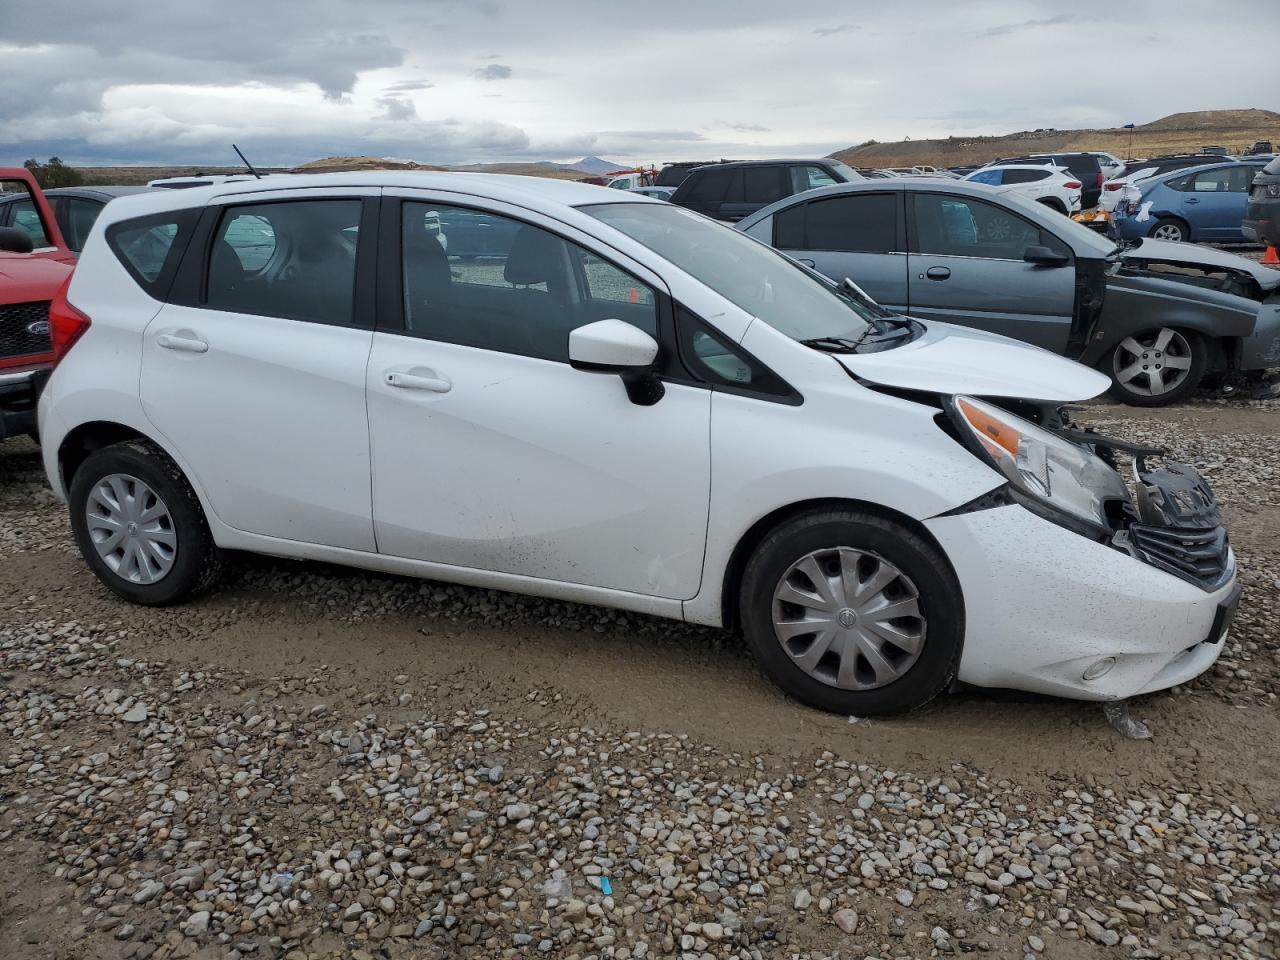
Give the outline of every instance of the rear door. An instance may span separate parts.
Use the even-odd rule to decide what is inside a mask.
[[[1191,174],[1185,180],[1182,205],[1192,229],[1194,239],[1226,241],[1243,239],[1241,224],[1246,211],[1249,186],[1258,167],[1243,165],[1222,167]]]
[[[890,310],[906,313],[908,303],[908,270],[902,212],[903,190],[888,188],[883,191],[849,193],[796,204],[774,215],[774,246],[837,282],[849,277],[869,295]]]
[[[144,331],[140,395],[146,415],[198,477],[218,519],[237,530],[269,537],[374,552],[365,372],[372,343],[373,281],[378,189],[276,191],[219,198],[205,211],[169,299]]]
[[[785,168],[779,165],[742,166],[731,183],[729,191],[720,208],[719,218],[727,221],[736,222],[772,203],[789,195],[791,191],[785,179]]]
[[[1038,245],[1069,254],[1069,249],[1056,237],[1004,206],[965,195],[922,191],[907,194],[909,311],[912,316],[960,324],[1009,336],[1062,353],[1066,348],[1074,309],[1075,287],[1074,260],[1061,267],[1036,266],[1023,260],[1027,248]]]

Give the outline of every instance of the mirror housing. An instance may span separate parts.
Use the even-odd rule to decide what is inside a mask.
[[[616,319],[604,319],[572,330],[569,335],[569,358],[571,366],[579,370],[619,375],[627,389],[628,396],[634,404],[647,406],[657,403],[665,394],[665,386],[651,369],[659,354],[659,345],[650,335],[632,325]]]
[[[1031,245],[1024,252],[1024,261],[1038,266],[1051,267],[1057,267],[1064,266],[1070,263],[1070,256],[1057,252],[1048,247],[1040,245]]]
[[[31,253],[34,249],[34,244],[30,235],[21,229],[10,227],[0,227],[0,251],[15,253]]]

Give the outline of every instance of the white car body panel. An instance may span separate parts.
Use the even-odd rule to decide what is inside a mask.
[[[396,173],[305,176],[126,197],[112,202],[95,225],[68,295],[92,319],[88,331],[56,368],[39,402],[44,461],[55,493],[66,497],[58,454],[69,432],[105,422],[151,438],[191,481],[219,546],[605,605],[714,625],[723,623],[726,579],[736,549],[754,525],[813,501],[869,505],[931,534],[960,581],[968,627],[959,673],[964,681],[1103,700],[1181,682],[1210,666],[1222,644],[1200,644],[1230,583],[1211,593],[1041,518],[1020,506],[966,507],[1006,482],[938,425],[937,407],[880,389],[1074,402],[1106,390],[1108,378],[1054,354],[1002,337],[930,321],[918,340],[883,352],[833,355],[804,346],[741,309],[648,248],[576,207],[596,202],[665,204],[616,190],[516,177]],[[800,403],[673,381],[652,407],[632,403],[617,375],[575,370],[567,364],[403,335],[161,304],[141,290],[107,247],[103,232],[116,222],[160,211],[261,199],[332,195],[394,196],[470,205],[545,226],[605,256],[686,307],[794,388]],[[1083,669],[1100,656],[1117,656],[1118,666],[1101,681],[1083,681]],[[162,348],[161,335],[207,343],[203,353]]]

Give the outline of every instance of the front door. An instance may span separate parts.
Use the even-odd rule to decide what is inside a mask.
[[[278,538],[367,551],[374,550],[364,375],[373,335],[367,319],[361,328],[356,290],[357,258],[369,270],[367,231],[377,213],[353,192],[308,191],[305,198],[265,201],[239,197],[217,210],[207,254],[191,267],[204,275],[193,287],[205,291],[190,303],[168,302],[145,328],[140,392],[145,413],[196,475],[217,518],[237,530]],[[186,258],[200,257],[204,245],[193,240]]]
[[[568,334],[575,327],[607,317],[628,321],[662,340],[660,316],[667,308],[661,282],[637,264],[601,258],[589,249],[590,239],[539,215],[494,203],[466,208],[466,216],[488,220],[487,233],[507,244],[479,258],[463,259],[422,229],[425,221],[456,222],[462,209],[415,192],[399,203],[399,252],[384,277],[401,295],[381,304],[368,372],[368,405],[372,444],[375,529],[380,553],[408,558],[673,599],[691,599],[699,589],[708,511],[710,393],[705,389],[668,382],[665,396],[651,407],[632,404],[619,377],[576,370],[568,364]]]
[[[1012,337],[1061,353],[1065,352],[1071,329],[1075,297],[1075,262],[1056,267],[1040,266],[1023,260],[1028,247],[1043,246],[1066,253],[1069,249],[1053,235],[1005,207],[965,195],[936,192],[908,193],[909,209],[913,209],[908,252],[909,313],[914,316],[969,326]]]
[[[901,224],[902,191],[889,190],[884,192],[857,192],[813,200],[786,208],[774,216],[774,245],[780,249],[838,283],[847,277],[883,306],[894,312],[906,313],[908,302],[908,267]]]

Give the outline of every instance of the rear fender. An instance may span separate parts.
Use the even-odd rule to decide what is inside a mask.
[[[1131,335],[1166,326],[1195,331],[1213,340],[1228,338],[1248,338],[1254,333],[1259,311],[1258,302],[1243,297],[1151,276],[1134,276],[1121,273],[1108,278],[1105,301],[1090,341],[1080,358],[1083,363],[1095,366],[1118,342]]]

